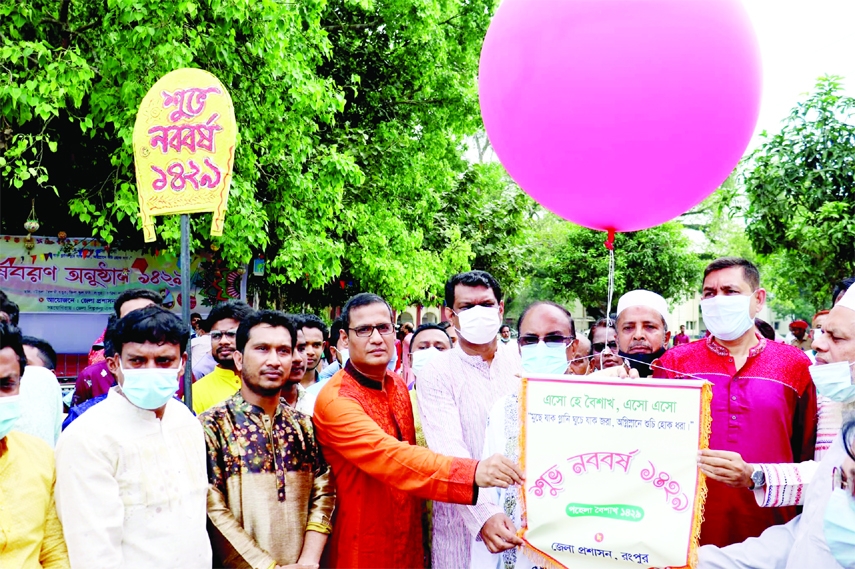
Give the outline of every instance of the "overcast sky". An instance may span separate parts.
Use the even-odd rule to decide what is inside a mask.
[[[855,0],[743,0],[752,18],[761,48],[763,68],[763,97],[756,133],[767,130],[771,133],[780,130],[780,124],[804,93],[811,91],[818,77],[826,73],[844,76],[845,93],[855,96]],[[752,146],[757,144],[756,134]]]

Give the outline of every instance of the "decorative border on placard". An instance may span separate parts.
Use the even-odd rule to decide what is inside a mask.
[[[687,553],[688,564],[681,567],[672,567],[672,569],[696,569],[701,528],[704,518],[704,508],[708,490],[706,482],[706,477],[699,469],[693,511],[693,521]],[[526,493],[525,488],[520,488],[521,510],[521,526],[516,533],[523,541],[522,549],[531,560],[549,569],[568,569],[565,565],[531,545],[526,539],[524,534],[528,530]],[[699,420],[699,428],[698,449],[708,449],[710,437],[712,420],[711,412],[712,386],[711,382],[705,382],[701,387],[701,402]],[[527,455],[526,436],[527,398],[528,379],[523,377],[519,401],[520,433],[519,439],[520,449],[520,467],[526,474],[526,459]]]

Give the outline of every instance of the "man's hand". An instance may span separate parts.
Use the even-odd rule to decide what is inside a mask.
[[[503,513],[498,513],[489,518],[480,530],[480,535],[488,550],[492,553],[499,553],[523,544],[523,540],[516,535],[516,529],[511,519]]]
[[[475,482],[478,487],[495,487],[506,488],[513,484],[521,484],[524,478],[523,473],[515,463],[498,453],[485,460],[480,461],[477,466],[475,474]]]
[[[718,451],[706,449],[698,452],[698,466],[703,473],[712,479],[736,488],[751,488],[753,484],[751,477],[753,470],[752,466],[744,461],[739,453],[728,451]]]

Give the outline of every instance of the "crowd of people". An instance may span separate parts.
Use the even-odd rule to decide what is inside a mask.
[[[17,305],[0,295],[0,567],[45,568],[360,568],[535,569],[541,562],[527,556],[521,540],[520,397],[523,376],[604,374],[627,378],[703,378],[713,383],[710,448],[699,451],[698,466],[709,483],[697,566],[703,569],[855,567],[855,425],[845,420],[855,408],[855,290],[848,279],[836,287],[831,309],[791,325],[792,345],[766,337],[756,319],[767,299],[756,266],[742,258],[721,258],[704,270],[701,308],[708,335],[692,342],[682,325],[672,340],[667,301],[654,291],[634,290],[619,297],[616,313],[596,321],[583,334],[565,306],[546,300],[526,306],[513,329],[506,321],[502,287],[488,272],[470,271],[452,276],[445,286],[445,323],[396,326],[393,310],[382,297],[365,292],[350,298],[330,328],[319,316],[254,309],[240,301],[217,305],[206,318],[193,314],[193,331],[162,306],[158,293],[137,288],[121,294],[89,366],[79,376],[66,418],[55,375],[56,355],[48,343],[20,332]],[[192,411],[180,401],[188,357],[193,371]]]

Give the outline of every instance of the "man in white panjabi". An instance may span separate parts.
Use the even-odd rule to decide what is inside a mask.
[[[512,391],[519,382],[517,375],[521,372],[519,350],[499,349],[497,337],[504,309],[500,284],[488,273],[479,270],[454,275],[446,284],[445,293],[447,314],[460,335],[458,346],[437,355],[419,371],[416,391],[423,432],[429,448],[437,453],[464,458],[477,458],[483,447],[484,430],[488,413],[495,401]],[[496,506],[479,502],[473,506],[435,502],[431,558],[434,569],[458,569],[466,566],[470,557],[470,536],[478,531],[488,519],[501,512]]]
[[[498,488],[480,489],[478,504],[485,508],[497,509],[501,514],[489,518],[471,541],[471,569],[539,569],[543,564],[530,559],[518,546],[524,542],[515,534],[521,526],[522,488],[518,484],[504,489]],[[538,301],[528,306],[521,315],[518,326],[522,367],[526,374],[566,374],[575,343],[575,322],[566,307],[550,302]],[[518,377],[514,392],[499,399],[489,413],[482,456],[492,453],[501,454],[519,464],[521,451],[520,440],[521,429],[519,400],[522,383]],[[621,366],[613,366],[595,374],[627,378],[627,371]],[[638,370],[632,370],[629,375],[638,379]]]
[[[841,569],[842,565],[837,560],[826,539],[824,523],[827,519],[827,508],[835,488],[834,477],[835,470],[840,468],[847,456],[838,428],[838,435],[825,453],[805,491],[804,511],[789,523],[769,528],[758,537],[723,548],[705,546],[700,548],[698,569],[802,569],[806,568]],[[855,385],[853,385],[852,366],[855,362],[855,287],[852,287],[830,312],[824,326],[824,334],[814,341],[813,347],[817,352],[817,364],[810,368],[812,378],[820,394],[842,404],[844,420],[855,412]]]
[[[56,503],[72,566],[89,569],[210,569],[212,554],[206,529],[208,484],[205,441],[201,425],[184,405],[172,398],[183,373],[189,332],[177,316],[160,307],[152,306],[129,313],[117,323],[114,338],[115,355],[107,362],[118,381],[104,400],[72,423],[61,435],[56,448]]]

